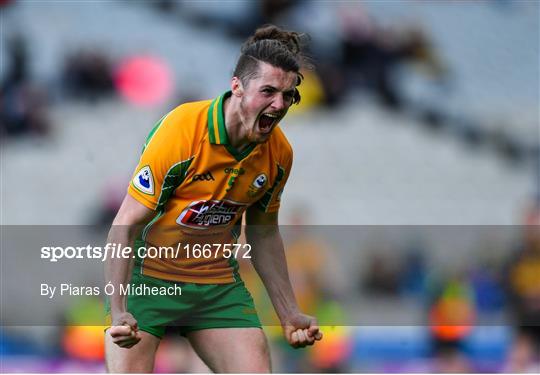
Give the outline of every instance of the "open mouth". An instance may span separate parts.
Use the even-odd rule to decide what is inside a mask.
[[[280,116],[279,114],[269,113],[265,113],[260,115],[259,120],[259,130],[263,133],[269,133],[272,129],[275,123],[279,120]]]

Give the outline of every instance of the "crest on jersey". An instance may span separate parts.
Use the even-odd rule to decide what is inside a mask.
[[[154,195],[154,183],[153,176],[151,170],[149,166],[144,166],[146,167],[141,168],[135,176],[132,181],[133,185],[141,192],[149,195]]]
[[[252,185],[253,187],[257,189],[262,189],[260,188],[264,187],[268,180],[268,178],[265,173],[261,173],[253,180]]]
[[[263,187],[267,184],[268,180],[268,178],[265,173],[261,173],[255,177],[248,189],[247,194],[250,198],[253,198],[257,196]]]

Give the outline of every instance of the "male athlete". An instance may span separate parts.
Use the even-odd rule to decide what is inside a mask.
[[[176,257],[112,259],[106,264],[106,283],[111,282],[119,290],[120,284],[143,285],[160,288],[175,285],[181,287],[181,295],[123,295],[117,292],[110,297],[111,326],[106,333],[106,364],[109,372],[149,372],[153,370],[155,354],[164,331],[173,327],[188,338],[196,352],[214,372],[271,372],[268,346],[250,295],[238,274],[238,266],[232,246],[236,241],[242,217],[245,213],[247,242],[251,248],[249,255],[268,292],[283,328],[285,337],[293,347],[303,347],[323,338],[315,318],[299,312],[289,279],[281,236],[278,227],[280,196],[292,166],[292,150],[278,124],[292,104],[301,100],[296,87],[301,81],[300,69],[302,61],[299,45],[299,34],[282,30],[274,26],[259,28],[244,45],[231,82],[231,90],[213,100],[182,104],[162,118],[147,138],[140,161],[109,235],[108,242],[139,248],[153,246],[172,247],[181,251]],[[200,253],[205,244],[210,251]]]

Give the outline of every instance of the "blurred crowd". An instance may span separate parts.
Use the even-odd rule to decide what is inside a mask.
[[[391,27],[379,23],[360,2],[340,6],[333,24],[334,30],[326,35],[327,30],[310,25],[307,30],[311,36],[308,53],[313,70],[305,71],[306,81],[302,86],[303,110],[316,107],[337,108],[354,93],[374,100],[384,108],[418,120],[426,129],[459,139],[467,145],[490,150],[509,162],[518,165],[527,164],[539,158],[540,149],[537,140],[525,139],[512,131],[513,124],[509,123],[494,127],[465,114],[456,115],[443,107],[411,98],[403,88],[401,76],[404,69],[426,81],[444,88],[454,85],[452,67],[443,57],[445,52],[439,50],[428,30],[417,24],[396,24]],[[55,99],[62,101],[84,100],[92,102],[98,99],[124,94],[119,77],[122,60],[112,52],[82,45],[76,50],[66,50],[57,83],[50,85],[39,84],[33,81],[28,62],[32,57],[22,32],[11,36],[6,50],[9,57],[7,73],[2,77],[0,108],[0,133],[3,137],[24,134],[45,134],[50,127],[47,111]],[[258,25],[266,23],[284,24],[292,29],[305,30],[306,26],[302,15],[313,13],[313,5],[308,1],[276,0],[263,0],[243,5],[243,12],[208,12],[205,6],[199,9],[186,2],[164,0],[151,3],[145,11],[160,11],[167,17],[179,17],[182,21],[200,28],[214,29],[216,33],[224,32],[240,44]],[[197,97],[197,93],[184,92],[173,95],[181,100]],[[143,84],[134,88],[139,91],[152,91],[157,89]],[[134,76],[142,76],[144,71],[133,71]],[[51,91],[50,87],[60,87],[60,93]],[[9,2],[3,7],[16,6],[16,2]]]
[[[47,90],[31,81],[29,70],[29,52],[23,35],[13,35],[7,44],[7,54],[9,58],[8,66],[6,74],[2,78],[0,89],[0,134],[2,137],[29,134],[46,135],[49,129],[49,125],[47,117]]]

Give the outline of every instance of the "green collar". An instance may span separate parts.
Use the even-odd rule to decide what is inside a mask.
[[[255,148],[256,144],[252,143],[247,146],[244,150],[239,151],[230,145],[225,124],[225,121],[223,109],[223,104],[224,100],[232,95],[231,91],[227,91],[212,101],[208,111],[208,134],[210,143],[225,146],[229,153],[238,161],[240,161],[246,157]]]

